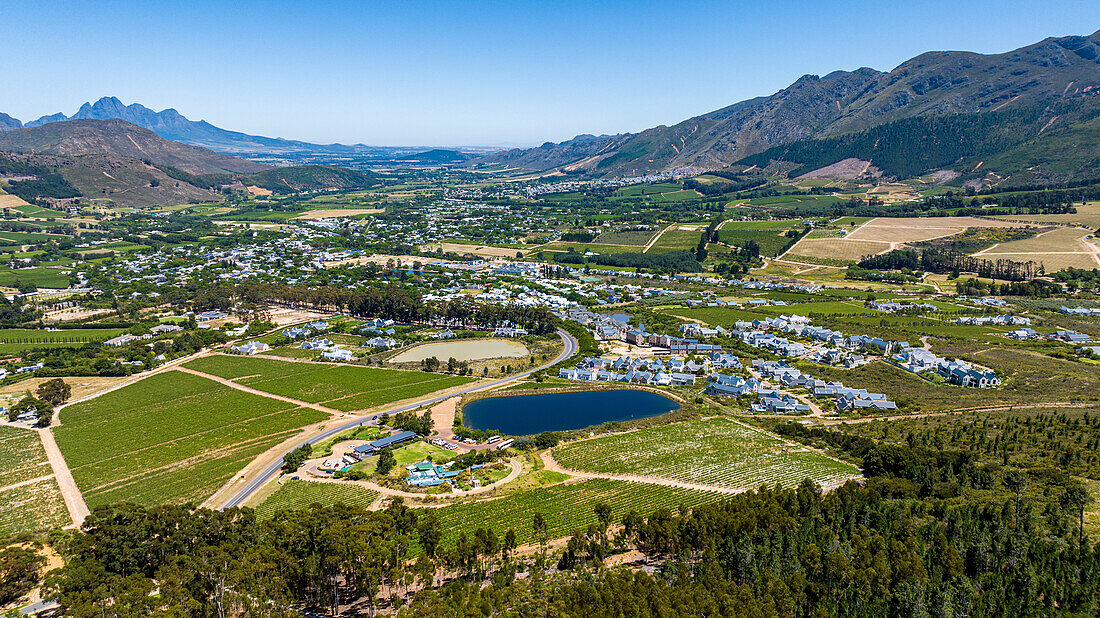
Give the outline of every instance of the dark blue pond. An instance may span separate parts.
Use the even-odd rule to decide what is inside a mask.
[[[492,397],[473,401],[463,408],[464,424],[472,429],[493,430],[512,435],[529,435],[547,431],[557,431],[578,429],[613,421],[625,421],[658,416],[680,408],[680,404],[653,392],[637,390],[609,390],[599,391]]]

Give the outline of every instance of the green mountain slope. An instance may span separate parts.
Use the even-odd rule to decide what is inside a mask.
[[[94,155],[125,157],[169,166],[194,174],[204,174],[225,172],[252,173],[270,169],[268,165],[233,157],[202,148],[163,139],[153,132],[121,120],[76,120],[51,123],[29,128],[21,128],[0,132],[0,150],[71,157]]]
[[[1100,96],[1086,96],[1067,101],[996,112],[915,117],[895,121],[869,129],[831,137],[803,140],[772,148],[739,161],[739,165],[765,167],[779,161],[799,164],[788,175],[796,177],[848,158],[869,161],[887,176],[909,178],[942,168],[949,168],[971,177],[997,174],[999,184],[1031,184],[1067,181],[1076,178],[1100,176],[1097,159],[1100,153],[1096,132],[1100,126]]]
[[[1054,38],[1002,54],[985,55],[968,52],[945,51],[924,53],[885,73],[866,68],[850,72],[838,71],[822,77],[807,75],[774,95],[748,100],[668,126],[660,126],[604,143],[599,152],[570,153],[571,142],[491,155],[478,162],[521,162],[534,169],[573,168],[608,177],[683,168],[702,170],[718,169],[771,148],[804,139],[842,135],[909,118],[1019,110],[1090,95],[1100,88],[1100,31],[1088,37],[1075,36]]]

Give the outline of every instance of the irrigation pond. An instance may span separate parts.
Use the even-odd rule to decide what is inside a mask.
[[[625,389],[491,397],[472,401],[463,408],[464,424],[473,429],[498,431],[511,435],[529,435],[547,431],[559,431],[579,429],[608,422],[619,422],[654,417],[679,409],[679,404],[661,395],[649,391]]]

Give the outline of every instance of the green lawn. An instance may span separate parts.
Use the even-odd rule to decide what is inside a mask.
[[[21,532],[46,529],[67,524],[69,518],[56,482],[53,477],[15,487],[10,486],[52,475],[53,470],[49,464],[38,433],[32,430],[0,425],[0,486],[9,488],[0,492],[0,537]]]
[[[296,433],[296,429],[325,419],[325,413],[242,392],[207,379],[171,370],[62,410],[61,425],[54,430],[58,443],[89,506],[127,501],[150,504],[201,502],[254,457]]]
[[[218,355],[199,358],[184,364],[189,368],[236,381],[242,384],[264,391],[313,403],[319,403],[343,411],[361,410],[442,390],[470,382],[471,378],[424,372],[363,367],[351,365],[289,362],[257,358]]]
[[[571,443],[554,449],[553,454],[558,462],[570,469],[617,474],[631,474],[660,477],[713,486],[748,489],[765,484],[795,487],[806,478],[820,484],[834,483],[860,474],[854,466],[833,460],[814,452],[792,447],[778,439],[725,418],[713,418],[641,429],[637,431]]]

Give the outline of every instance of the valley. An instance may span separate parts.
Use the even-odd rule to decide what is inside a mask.
[[[928,51],[887,72],[866,68],[800,77],[786,88],[667,126],[546,143],[536,148],[342,145],[253,135],[109,96],[26,122],[0,113],[0,568],[0,611],[74,616],[632,616],[1095,615],[1100,603],[1100,172],[1094,125],[1100,113],[1099,34],[1050,38],[1001,54]]]

